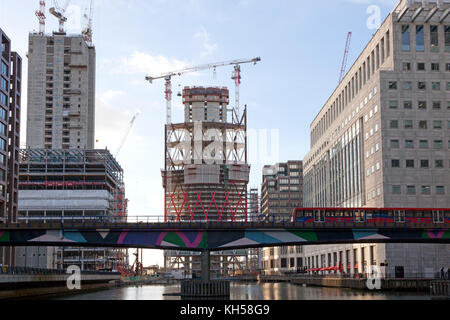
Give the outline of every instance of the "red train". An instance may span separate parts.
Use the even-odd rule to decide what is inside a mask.
[[[397,224],[401,223],[410,224],[450,224],[450,209],[446,209],[408,208],[298,208],[294,210],[294,221],[298,223],[331,223],[335,224],[356,223],[381,224]]]

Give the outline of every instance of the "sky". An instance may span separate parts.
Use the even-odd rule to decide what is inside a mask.
[[[164,163],[164,126],[166,119],[163,81],[147,83],[144,76],[215,62],[261,57],[261,63],[242,65],[241,105],[247,105],[249,136],[248,146],[251,169],[250,186],[260,187],[263,165],[292,160],[301,160],[307,155],[310,145],[310,124],[337,86],[348,32],[352,32],[347,68],[351,66],[376,31],[376,25],[383,21],[396,4],[398,0],[330,0],[316,1],[294,0],[93,0],[93,39],[96,50],[96,149],[108,148],[115,155],[128,129],[132,116],[139,114],[117,158],[124,170],[130,216],[163,216],[163,193],[161,173]],[[22,138],[21,145],[25,146],[28,32],[40,29],[35,13],[39,6],[39,0],[0,0],[0,26],[12,40],[12,48],[24,58],[23,75]],[[172,116],[174,123],[184,122],[184,113],[178,92],[185,86],[225,86],[230,88],[230,101],[234,101],[234,83],[231,79],[231,67],[218,68],[216,78],[211,70],[189,74],[173,79],[174,96]],[[89,6],[89,0],[71,0],[67,8],[68,21],[66,27],[68,33],[79,33],[86,23],[83,15]],[[144,256],[144,265],[163,264],[162,251],[147,250]],[[57,31],[58,21],[47,12],[53,1],[47,0],[46,32]],[[67,0],[59,0],[60,5],[64,6]]]

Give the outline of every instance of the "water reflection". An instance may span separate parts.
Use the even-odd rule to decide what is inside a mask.
[[[379,292],[359,291],[348,289],[313,287],[305,287],[298,285],[294,285],[287,283],[268,283],[260,284],[253,283],[249,284],[233,284],[231,287],[231,300],[430,300],[431,297],[422,293],[398,292]],[[159,284],[152,286],[143,286],[116,288],[108,290],[90,293],[57,298],[64,300],[179,300],[181,297],[170,295],[180,291],[180,285],[163,286]]]

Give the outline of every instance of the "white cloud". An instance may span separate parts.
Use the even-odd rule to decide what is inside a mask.
[[[110,74],[126,74],[130,75],[142,73],[142,74],[157,75],[164,72],[182,69],[188,66],[188,63],[174,58],[170,58],[162,55],[153,56],[149,54],[137,51],[132,53],[130,57],[123,57],[117,60],[104,60],[105,69],[109,71]],[[114,68],[110,67],[114,64]]]
[[[201,30],[197,32],[194,36],[196,39],[202,40],[203,50],[201,53],[202,58],[203,57],[208,56],[212,54],[217,50],[219,44],[213,43],[210,40],[210,36],[206,29],[203,27],[201,27]]]

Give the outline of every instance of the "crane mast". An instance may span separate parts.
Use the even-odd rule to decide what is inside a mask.
[[[121,142],[115,155],[115,158],[117,158],[127,138],[130,133],[132,128],[133,128],[136,118],[141,114],[139,112],[135,114],[130,122],[129,126],[126,133]]]
[[[87,44],[92,46],[92,36],[93,32],[92,28],[92,24],[93,4],[93,0],[91,0],[90,5],[89,11],[89,15],[85,14],[84,16],[87,20],[87,24],[85,28],[82,30],[82,34]]]
[[[42,0],[38,3],[40,3],[40,7],[38,11],[35,12],[36,15],[39,21],[39,34],[42,35],[45,33],[45,22],[46,18],[45,13],[45,8],[46,4],[44,0]]]
[[[349,32],[347,36],[343,60],[341,68],[341,70],[339,78],[339,83],[342,81],[345,75],[347,65],[348,57],[349,50],[351,41],[352,33],[353,32]]]
[[[234,110],[235,111],[235,115],[239,120],[239,88],[241,81],[241,73],[240,64],[246,64],[251,63],[256,64],[261,61],[261,57],[245,60],[236,60],[214,63],[207,64],[193,67],[186,68],[181,70],[168,72],[160,75],[154,76],[147,76],[145,79],[151,83],[156,80],[163,79],[166,81],[165,86],[166,112],[167,110],[167,125],[172,123],[171,115],[172,103],[172,77],[181,76],[187,73],[195,72],[204,70],[213,69],[215,70],[219,67],[223,67],[227,66],[234,65],[235,67],[232,78],[235,82],[236,90],[236,102]]]

